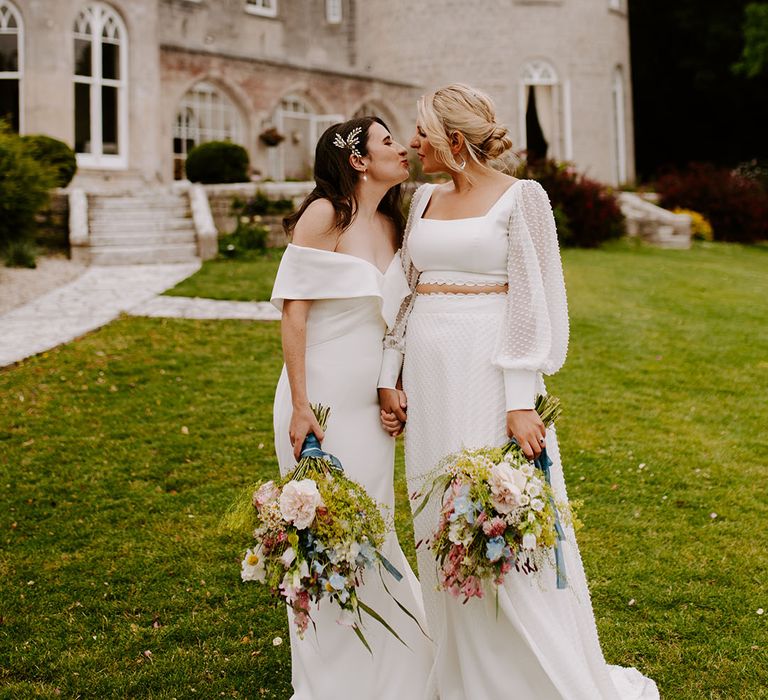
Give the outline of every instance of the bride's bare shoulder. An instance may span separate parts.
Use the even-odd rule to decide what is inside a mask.
[[[295,226],[292,237],[292,243],[299,246],[316,248],[331,251],[335,249],[338,241],[338,234],[336,224],[336,213],[332,203],[328,199],[320,198],[311,202],[301,216]]]

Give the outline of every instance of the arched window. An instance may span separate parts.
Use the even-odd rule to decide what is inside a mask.
[[[173,129],[174,175],[175,179],[181,179],[184,175],[184,162],[189,151],[195,146],[208,141],[231,141],[242,145],[244,140],[242,119],[234,103],[214,85],[205,81],[200,81],[191,88],[180,101],[176,114]]]
[[[75,98],[75,148],[79,164],[88,167],[125,167],[127,163],[127,102],[126,98],[127,48],[127,34],[121,18],[109,5],[96,1],[83,8],[75,20],[73,37],[75,58],[74,84]]]
[[[520,147],[528,151],[529,157],[540,158],[564,158],[563,98],[560,81],[554,67],[545,60],[531,60],[524,64],[521,73],[519,88]]]
[[[21,100],[23,69],[23,28],[21,16],[15,6],[5,0],[0,0],[0,119],[5,119],[16,133],[20,132],[22,125]]]
[[[627,154],[625,108],[625,93],[623,72],[620,66],[615,69],[613,74],[612,91],[613,130],[614,144],[614,177],[616,186],[627,182]]]
[[[343,116],[336,114],[318,114],[312,105],[302,96],[291,94],[283,98],[273,117],[274,127],[286,137],[278,147],[270,149],[270,175],[277,180],[302,180],[311,179],[315,146],[320,135],[331,125],[344,120]]]

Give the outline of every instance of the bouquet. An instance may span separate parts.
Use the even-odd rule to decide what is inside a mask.
[[[294,626],[302,639],[311,621],[311,606],[325,599],[336,602],[340,608],[339,624],[352,628],[364,645],[371,651],[361,629],[363,612],[376,620],[401,641],[400,637],[382,617],[358,597],[357,588],[362,582],[365,569],[384,567],[398,582],[402,576],[380,551],[386,532],[385,523],[377,505],[363,487],[346,476],[337,458],[322,451],[315,435],[310,433],[305,440],[296,469],[282,480],[261,482],[248,489],[233,505],[225,518],[225,525],[231,529],[252,531],[255,543],[246,553],[241,565],[242,581],[256,581],[267,586],[274,598],[286,604],[293,612]],[[330,409],[319,405],[311,407],[322,429],[326,427]],[[393,597],[398,606],[418,624],[415,617]]]
[[[416,518],[435,491],[443,495],[438,526],[431,538],[416,545],[428,545],[437,559],[439,587],[466,602],[472,597],[483,597],[483,581],[490,581],[498,587],[512,569],[527,574],[539,571],[553,548],[558,588],[566,588],[565,568],[559,543],[565,538],[561,520],[574,525],[575,516],[569,504],[556,503],[550,481],[551,462],[544,449],[535,461],[530,462],[514,439],[502,447],[493,448],[465,449],[447,456],[438,465],[438,476],[433,479],[430,489],[414,513]],[[536,409],[547,428],[553,424],[560,412],[559,400],[553,397],[536,396]]]

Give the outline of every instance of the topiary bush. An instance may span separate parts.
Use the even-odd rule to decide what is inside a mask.
[[[247,152],[242,146],[226,141],[212,141],[195,146],[188,154],[185,165],[187,178],[191,181],[206,184],[248,182],[249,157]]]
[[[65,143],[57,139],[41,134],[26,135],[21,138],[25,148],[31,157],[42,165],[52,170],[54,174],[55,186],[66,187],[74,176],[77,170],[76,156],[73,150]]]
[[[515,173],[517,177],[533,179],[539,182],[549,195],[555,217],[560,243],[566,246],[585,247],[596,247],[604,242],[624,235],[624,218],[617,200],[610,188],[577,172],[568,163],[560,163],[550,160],[523,163]]]
[[[35,229],[35,215],[48,200],[49,190],[55,183],[51,170],[41,165],[30,156],[21,138],[0,125],[0,250],[9,265],[21,264],[30,267],[29,255],[20,253],[20,251],[31,251],[31,242]]]
[[[703,213],[712,225],[714,240],[751,243],[768,239],[768,191],[758,178],[748,177],[738,172],[708,164],[693,164],[684,170],[672,170],[658,178],[656,185],[661,205],[669,209],[680,208],[690,209]]]

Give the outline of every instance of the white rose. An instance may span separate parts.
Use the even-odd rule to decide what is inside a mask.
[[[288,522],[292,522],[297,529],[305,529],[312,523],[315,517],[317,507],[323,503],[315,481],[311,479],[304,479],[299,481],[290,481],[284,486],[279,499],[279,504],[282,517]]]
[[[241,564],[241,577],[242,581],[253,581],[264,582],[266,577],[264,557],[260,546],[256,546],[253,550],[248,549],[244,558]]]
[[[526,533],[523,537],[522,544],[523,548],[529,550],[534,550],[536,547],[536,535],[532,533]]]
[[[517,469],[512,468],[507,464],[503,462],[492,467],[489,480],[489,484],[491,488],[491,502],[499,513],[508,513],[521,505],[520,498],[526,483],[526,477]]]

